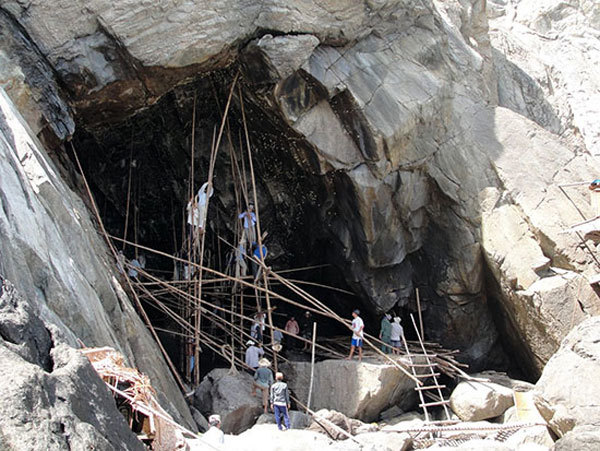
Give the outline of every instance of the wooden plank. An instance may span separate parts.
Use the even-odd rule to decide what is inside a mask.
[[[437,389],[441,389],[446,388],[446,385],[431,385],[429,386],[415,387],[415,390],[426,390]]]
[[[436,406],[445,405],[449,404],[450,401],[448,400],[441,400],[443,401],[439,401],[426,403],[419,404],[419,407],[423,407]]]

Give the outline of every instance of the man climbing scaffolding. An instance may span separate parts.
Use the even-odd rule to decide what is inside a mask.
[[[256,239],[255,227],[256,223],[256,216],[254,212],[254,203],[249,203],[246,211],[242,213],[238,216],[239,219],[243,219],[243,232],[242,241],[248,245],[248,249]]]
[[[189,235],[192,242],[196,242],[198,236],[203,233],[206,220],[208,199],[212,196],[214,191],[210,182],[205,182],[198,191],[196,195],[191,198],[187,205],[187,214],[188,212],[187,220]]]

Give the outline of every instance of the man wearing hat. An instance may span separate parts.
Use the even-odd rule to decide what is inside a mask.
[[[209,417],[208,422],[210,426],[207,432],[202,435],[202,440],[209,443],[209,444],[218,445],[224,444],[224,434],[221,428],[221,420],[220,415],[214,414]]]
[[[391,326],[391,322],[392,316],[387,312],[382,319],[381,323],[381,327],[380,331],[379,338],[384,344],[381,345],[381,349],[384,353],[388,354],[392,352],[391,343],[391,339],[390,339],[392,324]]]
[[[253,375],[255,371],[259,366],[259,358],[264,355],[264,350],[260,346],[256,346],[254,340],[248,340],[247,345],[248,347],[245,354],[245,362],[250,368],[249,372]]]
[[[256,389],[262,390],[262,398],[264,410],[264,413],[268,413],[269,388],[274,382],[273,374],[269,367],[271,363],[266,358],[262,358],[259,362],[259,367],[254,374],[254,380],[253,385],[252,396],[256,395]]]
[[[403,327],[400,325],[401,319],[400,317],[395,317],[393,322],[391,326],[391,333],[390,337],[393,348],[393,354],[399,354],[401,349],[402,349],[402,345]]]
[[[351,360],[353,356],[355,349],[358,348],[358,361],[360,362],[362,359],[363,335],[364,324],[363,320],[359,316],[360,312],[357,308],[352,312],[353,319],[351,327],[353,332],[352,337],[350,355],[345,359]]]

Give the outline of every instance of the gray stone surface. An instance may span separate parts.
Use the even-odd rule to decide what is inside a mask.
[[[587,451],[595,449],[600,449],[600,433],[596,427],[592,426],[579,426],[566,433],[563,437],[556,441],[552,451]]]
[[[253,379],[247,372],[241,372],[235,375],[230,374],[228,369],[217,368],[208,373],[204,378],[194,393],[194,406],[206,416],[213,414],[220,414],[222,423],[222,430],[226,433],[239,434],[253,426],[263,412],[262,401],[260,397],[251,395]]]
[[[397,405],[405,409],[413,405],[416,400],[414,389],[414,382],[402,373],[392,365],[379,362],[368,362],[364,361],[360,364],[355,361],[335,360],[327,360],[315,363],[313,388],[311,406],[312,410],[325,409],[331,409],[340,412],[349,417],[359,419],[363,421],[374,421],[378,419],[380,413],[393,405]],[[303,402],[307,401],[310,376],[310,362],[291,362],[290,368],[283,368],[290,387],[297,397]]]
[[[304,429],[309,426],[311,422],[311,418],[308,414],[295,410],[290,410],[288,413],[289,416],[291,429]],[[277,424],[273,413],[267,414],[262,414],[256,422],[257,425],[264,424]]]
[[[3,450],[29,449],[60,450],[68,449],[129,450],[143,450],[144,446],[131,431],[116,407],[114,399],[85,356],[67,345],[58,327],[43,323],[35,306],[21,297],[11,283],[0,278],[0,392],[0,444]]]
[[[324,229],[322,239],[331,241],[331,252],[348,284],[380,312],[396,306],[413,309],[413,280],[428,285],[423,301],[428,338],[462,349],[464,358],[479,367],[507,365],[499,346],[498,326],[527,372],[536,377],[572,326],[599,311],[598,301],[585,281],[595,270],[592,256],[565,229],[581,219],[577,210],[556,186],[560,183],[596,178],[598,132],[598,11],[593,1],[574,2],[470,1],[308,1],[295,5],[277,0],[246,0],[236,3],[210,1],[200,9],[190,0],[169,3],[54,1],[5,1],[1,7],[12,27],[22,27],[70,95],[71,103],[85,124],[118,120],[157,101],[166,92],[193,75],[228,66],[240,55],[248,97],[292,139],[286,154],[289,161],[299,161],[324,194],[315,209]],[[295,194],[272,185],[269,199],[283,212]],[[584,193],[573,190],[574,203],[587,216],[591,212]]]
[[[490,382],[463,381],[454,389],[450,397],[450,406],[453,412],[463,421],[477,421],[489,419],[496,417],[502,414],[510,407],[514,404],[512,389]]]
[[[600,369],[600,343],[598,339],[600,332],[600,317],[597,316],[586,320],[573,329],[563,341],[559,350],[549,361],[536,385],[535,392],[535,403],[541,414],[556,434],[561,437],[571,430],[578,426],[589,426],[597,428],[600,424],[600,406],[598,402],[598,376]]]
[[[308,428],[309,430],[314,431],[321,432],[336,440],[348,440],[350,436],[362,434],[371,433],[378,431],[377,425],[373,424],[367,424],[354,418],[350,418],[342,413],[334,410],[323,409],[316,411]]]
[[[39,313],[41,319],[60,328],[68,344],[79,348],[78,339],[88,346],[111,346],[124,354],[130,364],[149,376],[153,385],[157,389],[160,402],[176,419],[191,427],[195,427],[183,398],[156,345],[121,288],[116,278],[115,264],[109,256],[105,245],[98,235],[84,203],[66,186],[59,173],[4,91],[0,88],[0,246],[0,274],[12,281]]]

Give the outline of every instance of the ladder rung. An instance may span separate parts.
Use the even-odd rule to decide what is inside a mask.
[[[415,374],[414,377],[421,378],[427,378],[440,376],[440,373],[430,373],[428,374]]]
[[[448,400],[441,400],[443,401],[438,401],[434,402],[426,403],[419,404],[419,407],[423,407],[436,406],[449,404],[450,401]]]
[[[435,389],[439,389],[446,388],[446,385],[431,385],[429,386],[421,386],[415,387],[415,390],[424,390]]]
[[[436,362],[431,362],[433,363],[425,364],[421,364],[409,363],[408,366],[415,367],[420,367],[424,368],[438,366],[438,363]]]

